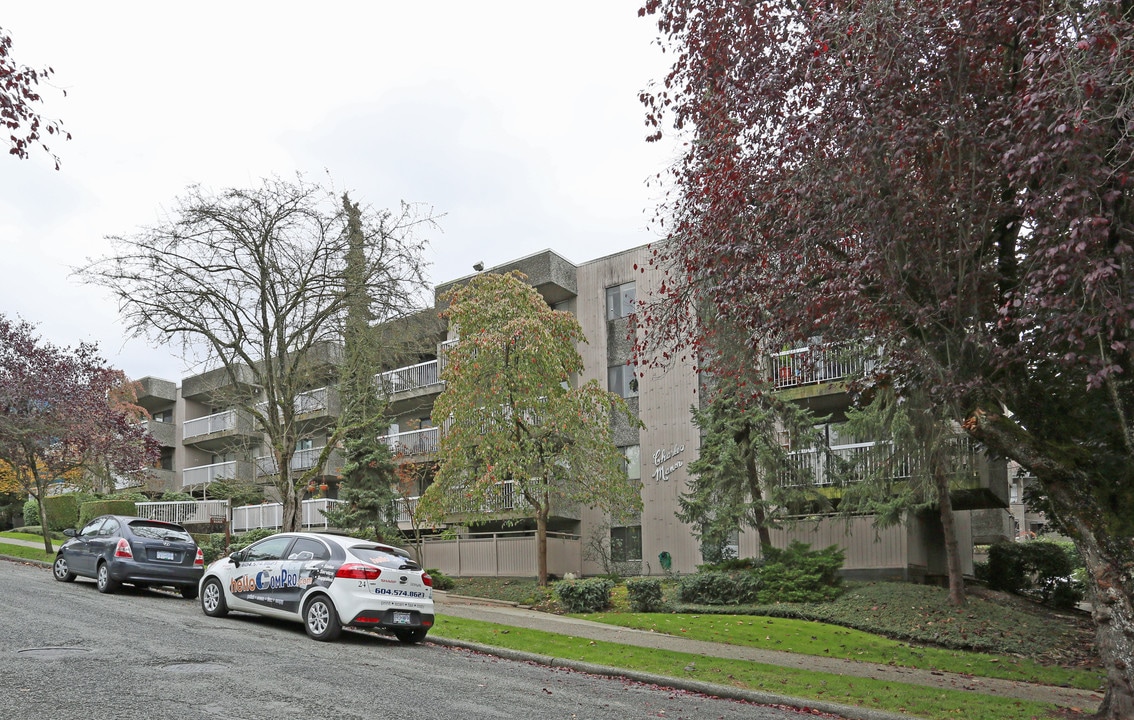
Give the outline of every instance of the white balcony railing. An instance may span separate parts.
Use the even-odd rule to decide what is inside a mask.
[[[315,466],[325,446],[296,450],[290,461],[290,469],[295,472],[309,469]],[[257,473],[261,475],[272,475],[277,474],[277,468],[275,457],[271,455],[266,455],[255,458]],[[336,456],[332,454],[328,461],[327,469],[332,470],[332,459]]]
[[[379,385],[388,396],[400,392],[433,386],[441,384],[438,360],[431,360],[411,366],[400,368],[379,374],[376,379]]]
[[[215,433],[233,430],[237,428],[237,413],[235,409],[231,409],[203,417],[184,421],[182,432],[183,440]]]
[[[329,406],[329,387],[323,387],[297,394],[293,401],[294,412],[298,415],[308,414],[327,410]],[[267,414],[268,402],[258,402],[255,407],[259,412]]]
[[[232,509],[232,532],[240,532],[261,528],[271,528],[276,529],[282,527],[282,503],[266,503],[265,504],[236,507]],[[338,506],[342,501],[326,498],[302,500],[301,513],[301,525],[307,528],[326,528],[330,527],[323,511]]]
[[[852,352],[846,346],[824,345],[813,345],[771,354],[769,359],[771,380],[775,389],[833,381],[862,375],[864,371],[869,369],[866,356],[863,352]]]
[[[789,453],[789,461],[800,474],[794,478],[791,473],[782,473],[780,483],[790,485],[802,485],[804,476],[810,475],[811,481],[815,486],[829,486],[835,484],[838,471],[836,464],[843,465],[843,482],[858,482],[868,477],[885,475],[892,480],[905,480],[910,478],[918,463],[917,457],[912,455],[896,457],[889,452],[876,452],[874,449],[889,443],[871,441],[865,442],[831,446],[827,455],[814,448]],[[952,474],[970,477],[975,471],[977,450],[966,436],[958,436],[954,441],[960,446],[952,456]]]
[[[401,523],[407,523],[411,522],[411,518],[416,509],[417,504],[420,499],[420,496],[405,498],[399,498],[395,499],[396,522]]]
[[[228,519],[229,505],[229,500],[205,500],[199,501],[151,502],[136,502],[136,514],[140,517],[176,523],[208,523],[215,518]]]
[[[393,454],[400,454],[408,456],[427,454],[436,452],[439,446],[440,434],[439,428],[432,427],[422,429],[397,433],[380,437],[379,440],[385,442]]]
[[[237,461],[229,461],[201,466],[186,468],[182,474],[182,487],[207,483],[220,479],[234,479],[237,475]]]

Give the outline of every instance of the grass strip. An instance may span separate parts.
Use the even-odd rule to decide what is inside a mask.
[[[486,645],[678,678],[686,678],[733,687],[906,714],[929,720],[1003,720],[1007,718],[1048,717],[1056,713],[1057,705],[1004,698],[963,691],[945,690],[894,682],[807,671],[749,662],[625,645],[521,628],[503,628],[497,624],[442,615],[431,631],[432,635]]]
[[[982,653],[919,646],[844,627],[811,621],[743,615],[708,615],[645,613],[596,613],[575,616],[617,626],[734,645],[881,664],[1091,690],[1098,690],[1104,679],[1101,672],[1042,665],[1028,659]]]
[[[0,537],[0,554],[25,559],[44,561],[49,563],[53,562],[55,558],[55,554],[44,553],[42,547],[34,548],[2,542],[4,538]]]

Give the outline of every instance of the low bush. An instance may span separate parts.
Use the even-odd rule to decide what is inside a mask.
[[[84,526],[92,520],[102,515],[110,514],[131,516],[136,514],[135,501],[130,499],[119,499],[114,499],[99,500],[82,503],[79,508],[78,527]]]
[[[564,611],[568,613],[589,613],[602,611],[610,605],[610,593],[615,583],[611,580],[604,577],[584,580],[566,580],[556,583],[554,589],[558,600]]]
[[[39,515],[39,503],[35,498],[29,497],[24,504],[22,512],[24,524],[28,526],[41,526],[41,519]]]
[[[194,540],[203,552],[204,562],[207,565],[228,554],[228,548],[226,542],[226,537],[224,533],[199,533],[193,535]]]
[[[437,590],[447,591],[453,589],[455,582],[453,578],[447,575],[438,569],[426,569],[426,573],[432,578],[433,588]]]
[[[989,548],[987,567],[981,570],[990,589],[1008,592],[1019,595],[1031,595],[1044,603],[1063,609],[1074,607],[1083,597],[1083,586],[1073,578],[1079,556],[1072,547],[1050,541],[999,542]]]
[[[663,596],[661,580],[656,578],[630,578],[625,583],[628,595],[630,607],[633,612],[648,613],[661,612],[665,611],[665,602]]]
[[[767,548],[762,562],[748,563],[751,569],[701,571],[681,579],[678,598],[683,602],[700,605],[764,605],[780,602],[820,602],[835,599],[841,592],[841,579],[838,574],[844,561],[844,553],[835,546],[813,551],[804,543],[794,542],[785,549]],[[743,569],[746,565],[733,560],[718,565],[738,566]]]
[[[229,550],[232,552],[242,549],[255,542],[275,534],[280,531],[270,528],[258,528],[250,530],[232,538]]]

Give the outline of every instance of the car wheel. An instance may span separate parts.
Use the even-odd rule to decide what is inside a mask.
[[[185,599],[192,600],[197,598],[199,591],[198,586],[194,585],[189,586],[181,586],[179,589],[181,596]]]
[[[324,595],[317,595],[306,604],[303,616],[305,628],[309,636],[318,641],[330,641],[335,639],[340,635],[342,627],[335,608],[329,598]]]
[[[223,617],[228,614],[228,610],[222,586],[216,578],[208,578],[204,584],[200,595],[202,609],[205,614],[211,617]]]
[[[421,628],[403,629],[394,631],[395,635],[400,642],[408,644],[415,644],[424,640],[427,634],[427,629]]]
[[[77,576],[70,571],[67,561],[62,554],[59,554],[53,564],[53,575],[56,580],[62,582],[73,582]]]
[[[96,584],[99,592],[107,594],[113,593],[118,589],[120,584],[110,577],[109,568],[106,562],[103,562],[98,565],[96,576]]]

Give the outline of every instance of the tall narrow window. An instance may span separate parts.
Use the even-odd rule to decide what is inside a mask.
[[[640,445],[633,445],[631,446],[625,446],[621,448],[625,457],[625,463],[628,479],[635,480],[639,480],[641,476],[640,463]]]
[[[608,367],[608,389],[613,392],[624,398],[634,397],[638,397],[638,382],[632,367],[623,364]]]
[[[627,316],[634,312],[634,308],[636,297],[635,282],[631,282],[609,287],[606,290],[607,320],[613,320]]]

